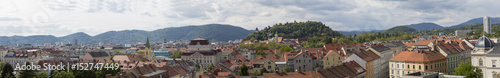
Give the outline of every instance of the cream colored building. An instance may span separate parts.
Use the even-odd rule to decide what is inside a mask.
[[[402,52],[390,59],[389,66],[390,73],[389,74],[390,78],[399,78],[406,74],[417,72],[424,72],[422,71],[429,72],[439,72],[443,73],[446,72],[446,67],[447,69],[446,62],[446,57],[442,55],[437,51],[402,51]]]
[[[471,53],[471,61],[473,66],[475,66],[479,67],[482,71],[483,75],[482,77],[487,78],[500,78],[500,67],[498,67],[500,59],[500,48],[497,47],[495,47],[499,45],[495,43],[488,38],[483,36],[484,37],[479,38],[476,43],[474,48]]]
[[[187,60],[191,60],[198,64],[204,66],[202,67],[206,67],[210,65],[211,64],[215,65],[214,66],[220,63],[220,62],[223,58],[221,50],[214,50],[213,51],[212,46],[208,40],[202,38],[192,39],[188,46],[188,51],[183,53],[181,56],[182,59]]]

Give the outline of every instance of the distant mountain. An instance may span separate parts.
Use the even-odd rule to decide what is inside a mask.
[[[438,29],[445,28],[437,24],[433,23],[419,23],[417,24],[403,25],[414,29],[415,29],[419,31],[420,30],[425,30]]]
[[[172,27],[154,30],[155,31],[133,30],[110,31],[96,35],[97,36],[91,36],[85,33],[81,32],[75,33],[65,36],[60,37],[56,37],[51,35],[45,35],[23,36],[0,36],[0,44],[38,44],[60,42],[72,42],[76,39],[79,44],[95,44],[99,42],[117,43],[144,42],[148,36],[151,42],[161,42],[165,39],[168,41],[172,40],[173,41],[177,41],[182,39],[185,40],[189,40],[194,39],[198,37],[204,38],[210,40],[211,42],[226,41],[232,40],[241,39],[253,32],[253,30],[247,30],[240,27],[230,25],[216,24],[208,24],[206,25],[193,26]]]
[[[450,26],[450,28],[462,27],[471,25],[482,24],[483,22],[483,17],[478,17],[480,18],[475,18],[459,24],[458,25]],[[496,24],[500,23],[500,17],[491,17],[491,24]]]
[[[0,44],[20,44],[37,43],[50,43],[60,41],[60,39],[54,36],[50,35],[34,35],[32,36],[13,36],[9,37],[5,36],[0,36]]]
[[[382,32],[387,33],[401,33],[410,32],[414,32],[418,30],[405,26],[397,26],[392,28],[391,28]]]
[[[60,37],[59,36],[60,41],[65,42],[73,42],[76,38],[78,42],[81,43],[87,43],[92,40],[91,37],[93,37],[85,33],[81,32],[76,32],[78,33],[74,33],[66,36]]]

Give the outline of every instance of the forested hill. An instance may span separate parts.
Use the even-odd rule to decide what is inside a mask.
[[[382,32],[386,33],[402,33],[413,32],[418,31],[416,29],[405,26],[398,26],[391,28]]]
[[[96,44],[99,42],[118,43],[122,43],[139,42],[146,41],[146,37],[150,37],[149,38],[151,42],[161,42],[165,39],[168,41],[173,40],[171,41],[177,40],[177,41],[182,39],[187,40],[196,39],[194,38],[201,37],[209,40],[212,42],[225,41],[238,39],[242,39],[249,34],[254,31],[247,30],[237,26],[217,24],[208,24],[206,25],[192,26],[172,27],[154,30],[155,31],[133,30],[110,31],[96,35],[97,36],[90,36],[82,32],[80,32],[61,37],[57,37],[50,35],[45,35],[23,36],[0,36],[0,45],[17,44],[39,44],[59,42],[65,42],[63,43],[73,42],[76,38],[79,44]]]
[[[336,31],[333,31],[331,28],[320,22],[311,21],[308,21],[304,22],[296,22],[278,23],[276,24],[271,27],[269,26],[261,30],[256,29],[256,32],[253,33],[244,38],[244,40],[264,40],[268,39],[270,35],[273,36],[274,36],[277,32],[278,36],[285,38],[301,38],[305,37],[322,36],[326,36],[335,37],[342,36],[342,34]]]

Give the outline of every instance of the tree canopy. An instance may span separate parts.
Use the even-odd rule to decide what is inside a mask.
[[[10,64],[5,64],[5,66],[3,66],[2,71],[2,75],[1,73],[2,78],[9,77],[14,77],[13,74],[14,69],[13,68]]]
[[[248,67],[244,64],[243,64],[240,69],[240,75],[243,76],[249,76]]]
[[[455,75],[466,76],[468,78],[482,78],[482,70],[480,68],[473,66],[472,67],[471,61],[469,61],[459,64],[459,66],[455,68],[456,73],[455,71],[453,74]]]
[[[335,37],[342,36],[342,34],[336,31],[333,31],[331,28],[320,22],[312,21],[308,21],[304,22],[296,22],[278,23],[276,24],[271,27],[270,26],[266,27],[265,28],[260,30],[255,30],[257,31],[253,33],[244,38],[243,41],[250,40],[267,40],[267,39],[275,36],[275,34],[276,34],[281,37],[286,38],[301,38],[305,37],[322,36],[326,36]]]
[[[75,78],[72,72],[61,71],[57,73],[54,77],[55,78]]]

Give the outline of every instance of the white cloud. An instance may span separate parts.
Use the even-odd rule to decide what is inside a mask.
[[[498,0],[424,0],[270,0],[168,0],[87,0],[83,1],[77,0],[2,0],[0,3],[0,27],[2,36],[23,35],[45,35],[50,34],[58,36],[62,36],[77,32],[84,32],[91,35],[95,35],[112,30],[129,30],[133,29],[144,30],[151,30],[168,27],[174,27],[190,25],[198,25],[215,23],[235,25],[252,30],[257,27],[261,28],[279,23],[298,21],[320,21],[335,30],[347,31],[354,30],[376,30],[385,29],[399,25],[404,25],[423,22],[433,22],[445,26],[451,26],[468,20],[474,18],[485,16],[500,17],[500,10],[496,10],[497,5],[494,3],[500,3]]]

